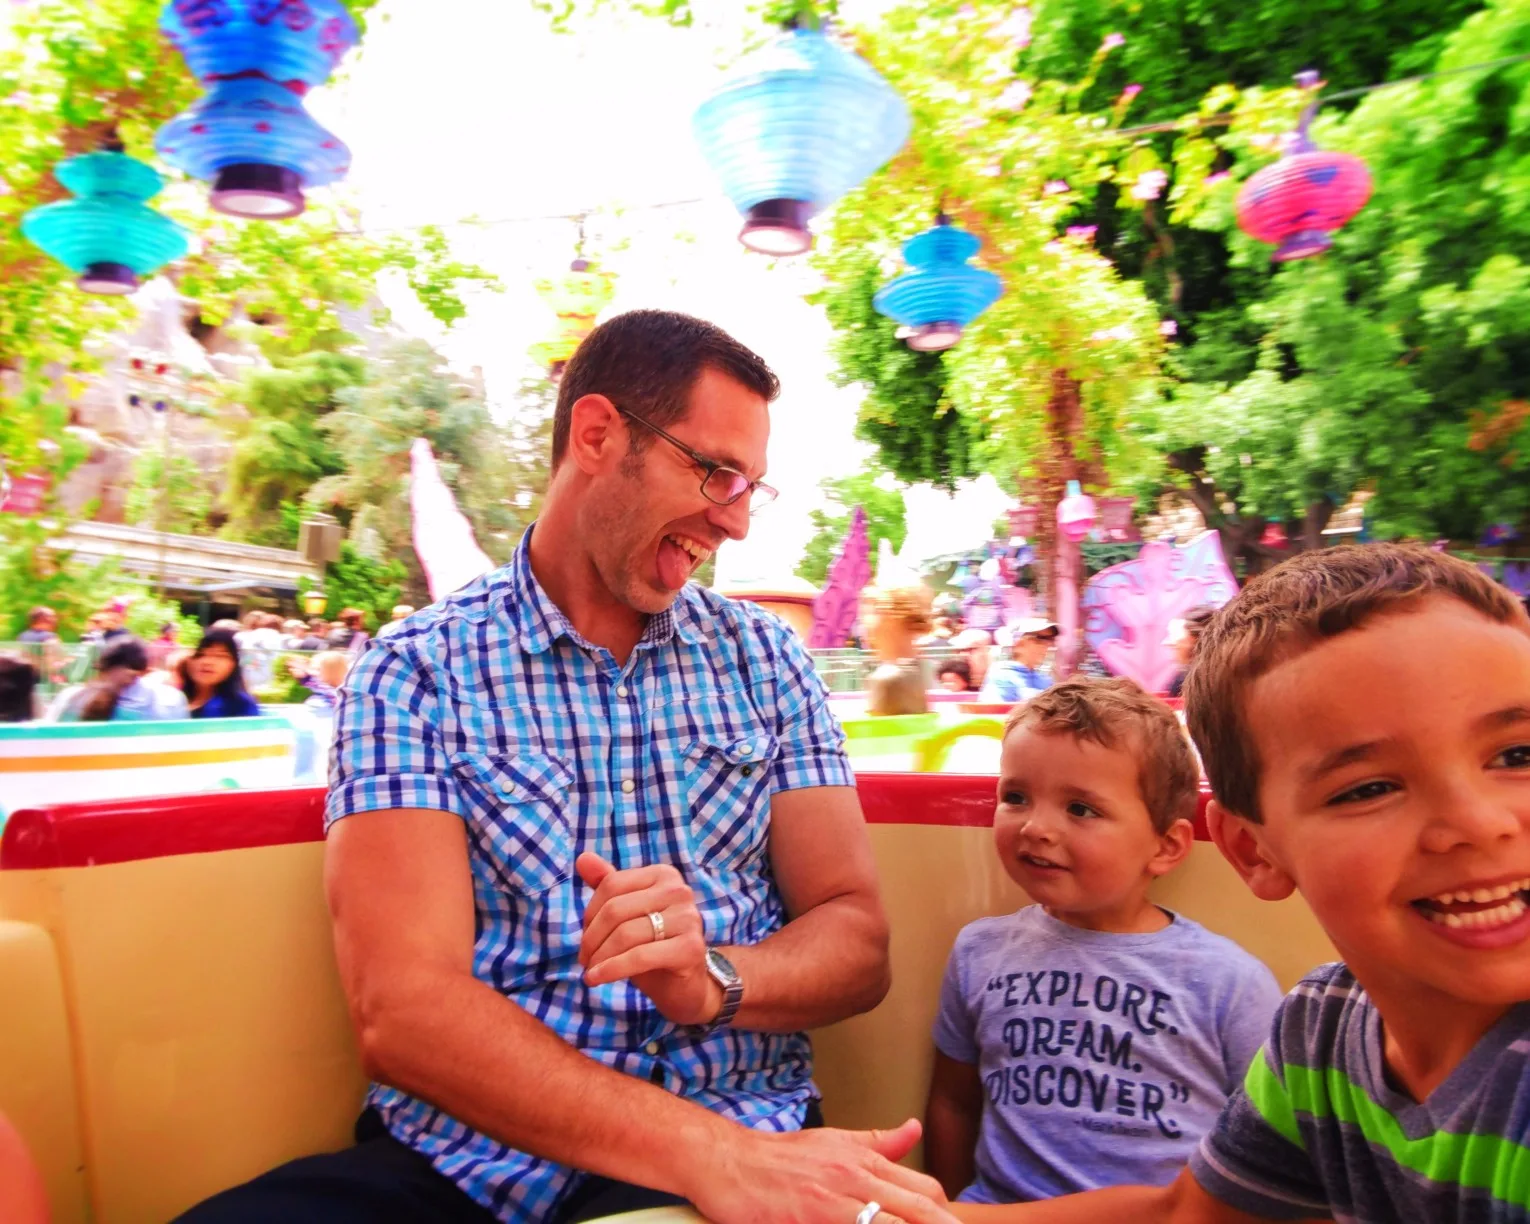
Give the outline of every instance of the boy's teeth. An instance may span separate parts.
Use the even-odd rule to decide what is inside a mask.
[[[1449,912],[1427,909],[1422,911],[1430,921],[1452,928],[1488,928],[1504,925],[1521,917],[1530,907],[1523,898],[1512,894],[1503,904],[1490,909],[1465,912]]]
[[[1486,888],[1443,893],[1429,899],[1434,903],[1440,905],[1448,905],[1454,903],[1470,903],[1483,904],[1498,900],[1506,900],[1530,889],[1530,877],[1509,884],[1490,889]]]

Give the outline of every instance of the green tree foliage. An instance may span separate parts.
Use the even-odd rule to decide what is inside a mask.
[[[1484,5],[1482,0],[1188,0],[1133,2],[1122,0],[1033,0],[1030,43],[1018,59],[1021,75],[1055,79],[1080,79],[1107,35],[1118,32],[1125,40],[1080,99],[1086,109],[1107,112],[1128,85],[1143,87],[1131,110],[1132,123],[1176,122],[1214,91],[1228,84],[1241,88],[1284,84],[1300,71],[1317,69],[1333,89],[1348,89],[1427,70],[1448,33]]]
[[[1231,503],[1245,535],[1272,519],[1313,543],[1334,508],[1359,486],[1375,490],[1367,514],[1378,533],[1471,540],[1492,521],[1522,522],[1530,512],[1525,473],[1526,397],[1530,395],[1530,275],[1522,258],[1530,222],[1524,203],[1530,154],[1530,68],[1510,64],[1491,72],[1468,72],[1371,93],[1350,114],[1326,113],[1314,130],[1319,143],[1363,156],[1376,182],[1373,199],[1322,258],[1283,267],[1241,304],[1243,321],[1219,320],[1185,353],[1175,393],[1140,421],[1200,502]],[[1530,50],[1530,14],[1521,3],[1492,3],[1447,37],[1434,68],[1447,72]],[[1226,233],[1234,268],[1262,265],[1267,250],[1235,233],[1227,200],[1218,196],[1187,212],[1187,221]],[[1228,334],[1256,330],[1251,370],[1229,360]]]
[[[167,462],[162,449],[151,449],[141,452],[135,464],[132,485],[128,493],[125,518],[130,524],[170,533],[195,534],[204,529],[213,504],[210,475],[188,456],[171,454]]]
[[[885,279],[881,261],[865,257],[857,268],[852,257],[847,257],[840,283],[818,296],[836,333],[832,351],[837,360],[836,382],[840,385],[859,384],[866,390],[857,421],[857,435],[876,446],[881,463],[898,478],[910,483],[929,483],[952,491],[957,481],[978,474],[975,456],[978,428],[973,418],[956,411],[947,391],[944,355],[912,351],[897,335],[897,324],[875,310],[871,299]]]
[[[423,592],[422,577],[413,551],[408,487],[411,443],[420,436],[430,442],[444,479],[473,526],[481,546],[497,561],[508,558],[544,483],[533,475],[535,461],[528,449],[518,455],[490,413],[480,389],[451,375],[434,349],[420,341],[397,342],[371,364],[366,385],[341,388],[335,393],[341,406],[318,420],[316,427],[336,453],[344,455],[344,470],[319,480],[306,494],[307,505],[340,514],[358,551],[377,560],[395,558],[409,569],[412,590]],[[527,422],[534,431],[541,422]]]
[[[796,569],[797,575],[816,585],[822,585],[850,527],[854,508],[861,507],[866,515],[870,554],[876,557],[882,539],[889,540],[895,553],[900,549],[907,534],[906,507],[901,489],[884,487],[887,477],[875,466],[867,465],[859,472],[846,477],[825,479],[820,486],[832,503],[840,508],[838,512],[815,509],[810,514],[814,532]]]
[[[129,631],[146,639],[157,636],[162,623],[176,623],[182,644],[195,642],[197,631],[196,619],[183,617],[176,605],[153,597],[143,579],[122,573],[114,560],[88,565],[75,563],[69,554],[52,551],[46,544],[53,533],[46,522],[33,519],[17,519],[6,539],[0,541],[0,641],[13,641],[26,626],[28,613],[33,607],[46,606],[58,613],[59,635],[67,642],[78,641],[90,616],[116,598],[130,601],[125,623]]]
[[[394,558],[380,559],[367,556],[349,540],[342,544],[340,559],[326,566],[324,592],[328,598],[324,615],[333,620],[346,608],[356,608],[367,614],[368,628],[371,632],[391,619],[391,609],[401,601],[409,575],[403,564]]]
[[[318,424],[340,404],[340,392],[363,385],[367,376],[366,359],[354,354],[321,350],[293,358],[277,356],[272,367],[248,372],[236,398],[248,416],[234,425],[236,440],[222,502],[227,518],[222,532],[226,537],[263,545],[295,548],[300,520],[299,506],[309,489],[320,480],[343,471],[345,463]]]

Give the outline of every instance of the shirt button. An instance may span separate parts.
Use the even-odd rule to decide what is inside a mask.
[[[740,756],[747,757],[752,756],[753,749],[751,745],[745,744],[738,749]]]
[[[651,1055],[657,1056],[661,1051],[661,1045],[657,1042],[651,1042],[645,1047],[647,1052]]]
[[[621,780],[621,790],[625,793],[630,794],[634,792],[635,788],[635,783],[631,778]]]
[[[626,698],[629,694],[629,689],[624,685],[620,685],[615,689],[616,695],[620,698]]]

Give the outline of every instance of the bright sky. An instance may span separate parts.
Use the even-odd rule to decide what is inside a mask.
[[[854,471],[869,450],[852,436],[859,392],[831,385],[828,322],[803,300],[815,278],[804,260],[773,263],[737,244],[738,222],[691,137],[690,115],[723,75],[718,65],[742,44],[738,17],[681,31],[656,20],[603,18],[575,35],[556,35],[526,0],[384,0],[342,81],[310,98],[312,113],[349,143],[355,158],[346,190],[361,204],[364,226],[380,229],[477,218],[487,221],[606,209],[592,225],[591,253],[619,274],[613,312],[638,307],[671,308],[712,320],[761,353],[781,375],[784,390],[773,416],[769,477],[783,497],[756,520],[748,541],[727,546],[719,556],[719,581],[771,578],[791,572],[810,533],[808,511],[823,504],[818,481]],[[402,327],[434,340],[461,368],[483,367],[491,397],[509,410],[517,383],[533,369],[525,349],[543,338],[553,319],[531,285],[568,267],[577,231],[569,220],[451,229],[456,252],[499,273],[507,291],[473,299],[469,317],[446,334],[395,285],[384,292]],[[911,490],[908,557],[919,558],[982,543],[1007,501],[987,478],[952,499],[930,490]],[[644,205],[699,198],[703,202],[659,211]],[[741,14],[742,0],[721,0],[713,12]]]

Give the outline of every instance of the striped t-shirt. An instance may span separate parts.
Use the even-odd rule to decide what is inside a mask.
[[[1391,1085],[1385,1075],[1380,1014],[1342,962],[1312,972],[1288,995],[1276,1017],[1269,1042],[1253,1062],[1243,1084],[1190,1161],[1193,1174],[1206,1191],[1232,1207],[1268,1219],[1330,1218],[1363,1224],[1530,1224],[1530,1002],[1514,1006],[1422,1104]]]

